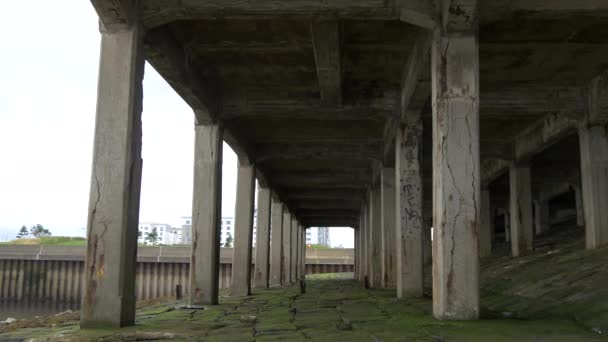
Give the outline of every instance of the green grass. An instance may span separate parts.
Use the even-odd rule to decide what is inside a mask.
[[[86,239],[82,237],[51,236],[47,237],[28,239],[17,239],[7,242],[0,244],[7,245],[37,245],[60,246],[86,246]]]

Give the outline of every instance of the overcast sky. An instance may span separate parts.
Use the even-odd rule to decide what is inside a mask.
[[[21,0],[5,4],[0,12],[0,40],[2,47],[0,57],[0,241],[14,238],[19,227],[39,223],[50,229],[54,235],[85,235],[87,213],[96,100],[96,93],[100,38],[96,13],[88,0]],[[162,222],[177,225],[181,216],[191,216],[193,167],[193,113],[189,107],[150,66],[146,65],[144,84],[143,125],[143,169],[140,214],[140,221]],[[224,144],[222,216],[234,216],[234,209],[237,159],[231,149]],[[352,229],[331,230],[332,244],[353,247]]]

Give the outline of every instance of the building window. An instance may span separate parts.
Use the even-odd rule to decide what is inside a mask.
[[[190,224],[190,220],[186,220],[186,224]]]

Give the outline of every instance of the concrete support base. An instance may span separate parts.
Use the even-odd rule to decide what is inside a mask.
[[[283,244],[283,223],[284,211],[283,204],[278,200],[272,197],[271,222],[271,243],[270,248],[271,248],[270,271],[270,286],[281,286],[282,284]]]
[[[219,287],[219,262],[221,223],[222,148],[223,138],[223,129],[218,125],[200,125],[195,127],[195,148],[193,209],[192,222],[192,251],[190,265],[190,295],[189,300],[191,305],[213,305],[218,303]]]
[[[433,206],[434,228],[433,253],[433,313],[437,319],[464,320],[477,319],[479,315],[479,282],[478,237],[480,218],[479,96],[479,76],[478,41],[475,34],[462,33],[449,35],[436,28],[432,47],[433,121]]]
[[[525,166],[517,165],[513,163],[510,168],[509,174],[510,178],[510,202],[511,222],[510,226],[511,232],[511,241],[512,256],[515,257],[529,253],[533,250],[533,238],[534,234],[532,212],[531,177],[529,166]]]
[[[382,273],[383,273],[382,288],[396,288],[397,282],[396,233],[396,225],[395,186],[395,168],[383,168],[381,176],[381,209],[382,215],[381,219],[382,235],[382,255],[383,259],[382,264],[383,268]]]
[[[237,177],[237,190],[235,214],[235,233],[233,253],[231,294],[235,296],[245,296],[250,295],[251,291],[252,244],[255,189],[255,167],[251,165],[239,165]]]
[[[396,246],[397,264],[397,294],[398,298],[411,297],[421,297],[423,293],[423,253],[422,249],[423,217],[422,181],[420,155],[422,132],[422,124],[419,119],[399,128],[396,139],[396,225],[396,236],[397,242]]]
[[[133,325],[135,321],[135,276],[142,163],[141,156],[141,137],[142,85],[144,66],[142,35],[138,26],[111,32],[102,32],[93,161],[88,212],[86,270],[80,323],[83,328],[105,326],[116,327]]]
[[[606,132],[606,128],[602,126],[590,126],[584,125],[579,128],[579,137],[581,161],[581,170],[582,200],[584,208],[584,219],[586,226],[586,245],[587,249],[594,249],[604,245],[608,244],[608,135]]]
[[[270,230],[271,200],[271,193],[270,189],[259,186],[257,194],[257,218],[256,253],[254,273],[254,286],[257,288],[269,288],[270,263]]]

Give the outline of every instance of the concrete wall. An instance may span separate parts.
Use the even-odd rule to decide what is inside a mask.
[[[0,247],[0,301],[40,301],[54,303],[79,303],[82,295],[85,247],[75,246],[22,246],[6,245]],[[188,295],[190,247],[140,247],[138,251],[138,259],[136,281],[136,295],[139,300],[175,296],[175,286],[181,283],[183,296]],[[353,272],[353,249],[317,250],[307,249],[307,257],[306,274],[345,272]],[[220,288],[230,287],[232,254],[232,248],[222,248],[220,255]]]

